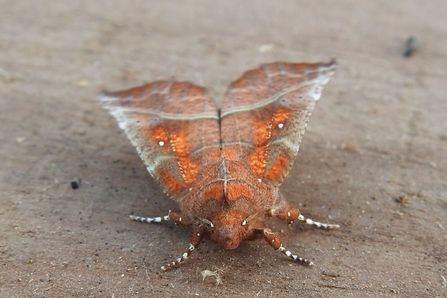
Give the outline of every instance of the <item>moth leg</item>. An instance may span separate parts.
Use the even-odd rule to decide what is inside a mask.
[[[179,267],[191,254],[193,250],[195,250],[199,245],[203,239],[205,232],[206,227],[204,226],[198,226],[200,227],[195,227],[193,230],[193,235],[191,238],[191,240],[189,248],[183,253],[181,257],[174,261],[169,264],[162,266],[161,269],[165,271],[168,270]]]
[[[135,221],[138,221],[150,223],[159,223],[163,222],[168,221],[170,220],[169,215],[160,217],[139,217],[141,216],[130,215],[129,218]]]
[[[319,228],[332,229],[338,229],[340,226],[336,224],[323,223],[315,221],[309,218],[307,218],[300,214],[300,212],[297,208],[290,206],[286,206],[286,207],[278,209],[271,209],[270,212],[271,216],[273,216],[285,221],[292,222],[297,219],[305,222],[309,225],[311,225],[315,226]]]
[[[170,210],[168,215],[160,217],[144,217],[132,215],[129,216],[132,220],[150,223],[159,223],[167,221],[172,221],[177,224],[186,225],[191,225],[190,221],[183,217],[182,216],[180,211],[172,211]]]
[[[174,211],[170,210],[168,215],[170,220],[177,224],[186,226],[191,225],[191,223],[187,218],[182,215],[181,211]]]
[[[306,224],[315,226],[319,228],[332,229],[338,229],[340,226],[337,224],[323,223],[315,221],[309,218],[307,218],[300,214],[298,217],[299,220],[306,222]]]
[[[290,206],[285,206],[285,207],[277,209],[272,209],[269,211],[270,215],[279,219],[284,220],[289,222],[293,222],[295,220],[300,216],[300,212],[297,208]]]
[[[276,250],[280,251],[288,257],[304,265],[311,267],[314,264],[312,262],[293,254],[282,246],[282,241],[278,233],[272,231],[268,229],[263,229],[262,231],[261,229],[264,238],[269,244],[271,246]]]

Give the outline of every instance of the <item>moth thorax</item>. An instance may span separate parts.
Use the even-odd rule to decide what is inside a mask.
[[[211,219],[214,225],[213,231],[210,233],[210,237],[213,242],[220,244],[227,249],[234,249],[238,247],[241,241],[251,236],[253,232],[243,225],[244,220],[247,218],[248,214],[244,212],[238,211],[232,210],[234,211],[223,211],[215,214]]]

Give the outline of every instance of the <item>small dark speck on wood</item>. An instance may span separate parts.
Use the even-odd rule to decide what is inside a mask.
[[[409,37],[406,42],[405,45],[405,50],[404,55],[405,57],[409,57],[416,51],[418,47],[418,43],[415,37]]]
[[[79,186],[78,182],[74,181],[72,181],[71,184],[71,188],[73,189],[77,189]]]

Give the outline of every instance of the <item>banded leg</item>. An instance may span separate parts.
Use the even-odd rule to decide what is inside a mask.
[[[297,255],[292,254],[291,252],[284,248],[285,247],[280,246],[280,247],[278,250],[280,251],[290,258],[304,265],[306,265],[310,267],[314,265],[313,262],[310,261],[306,259],[302,258]]]
[[[205,232],[206,227],[202,226],[198,227],[193,228],[193,235],[191,238],[191,242],[189,248],[183,253],[181,257],[174,261],[169,264],[162,266],[161,269],[165,271],[168,270],[179,267],[191,254],[199,245],[203,239]]]
[[[167,221],[172,221],[177,224],[186,225],[190,225],[191,223],[190,221],[183,217],[182,216],[181,211],[174,211],[170,210],[168,215],[167,216],[159,217],[143,217],[132,215],[129,216],[132,220],[150,223],[159,223]]]
[[[268,229],[267,229],[262,230],[262,231],[264,239],[276,250],[277,250],[283,253],[288,257],[300,263],[301,264],[308,266],[312,266],[313,264],[312,262],[293,254],[282,246],[282,241],[278,233],[272,231]]]
[[[306,224],[315,226],[319,228],[332,229],[338,229],[340,226],[338,224],[320,223],[322,222],[313,221],[312,219],[304,217],[304,216],[300,214],[298,217],[298,221],[299,220],[306,222]]]
[[[168,221],[170,220],[169,215],[168,215],[161,217],[143,217],[132,215],[130,215],[129,218],[135,221],[139,221],[149,223],[159,223],[163,222]]]
[[[305,222],[309,225],[311,225],[315,226],[319,228],[332,229],[338,229],[340,226],[336,224],[323,223],[315,221],[311,219],[307,218],[300,214],[300,212],[297,208],[290,206],[286,206],[286,207],[279,209],[274,209],[270,210],[270,215],[286,221],[292,222],[297,219]]]

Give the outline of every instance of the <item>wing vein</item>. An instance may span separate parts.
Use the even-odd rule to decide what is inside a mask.
[[[296,91],[304,87],[314,85],[317,80],[315,79],[316,80],[308,81],[304,82],[298,85],[289,87],[282,90],[267,98],[254,103],[253,104],[235,107],[229,108],[224,111],[223,112],[221,118],[223,118],[231,114],[244,112],[258,109],[268,105],[274,102],[280,98],[281,97],[288,93]]]

